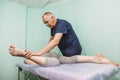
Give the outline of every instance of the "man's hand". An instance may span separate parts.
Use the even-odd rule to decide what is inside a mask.
[[[36,52],[32,52],[25,50],[26,54],[24,56],[29,59],[31,56],[38,56],[40,55]]]

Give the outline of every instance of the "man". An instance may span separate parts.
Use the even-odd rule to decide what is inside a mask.
[[[75,33],[70,23],[64,20],[59,19],[55,19],[57,18],[50,12],[47,12],[43,14],[42,18],[45,25],[48,26],[51,30],[51,36],[49,40],[49,42],[43,49],[38,52],[25,51],[17,48],[13,46],[10,46],[9,51],[13,56],[21,56],[27,58],[25,61],[26,64],[38,64],[44,66],[56,66],[61,64],[59,63],[65,64],[69,64],[81,62],[92,62],[106,64],[111,64],[117,66],[118,66],[118,64],[112,61],[107,59],[103,56],[100,54],[99,54],[95,56],[84,56],[80,55],[82,50],[81,46]],[[56,48],[54,47],[58,46],[63,55],[64,56],[60,56],[55,53],[51,53],[50,51],[54,48]]]

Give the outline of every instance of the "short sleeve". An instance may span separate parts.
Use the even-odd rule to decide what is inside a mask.
[[[56,27],[56,33],[60,33],[67,34],[68,30],[68,28],[66,24],[66,22],[62,21],[64,22],[60,22]]]

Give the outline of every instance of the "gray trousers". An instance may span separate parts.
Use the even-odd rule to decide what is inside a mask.
[[[71,64],[79,62],[77,60],[77,56],[79,55],[72,56],[70,57],[62,56],[56,53],[52,52],[48,53],[45,54],[41,56],[43,57],[46,57],[46,60],[44,64],[42,65],[48,67],[57,66],[61,64]]]

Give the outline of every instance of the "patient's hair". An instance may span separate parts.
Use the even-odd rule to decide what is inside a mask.
[[[49,15],[49,14],[53,15],[53,13],[49,12],[45,12],[42,17],[42,19],[45,15]]]

